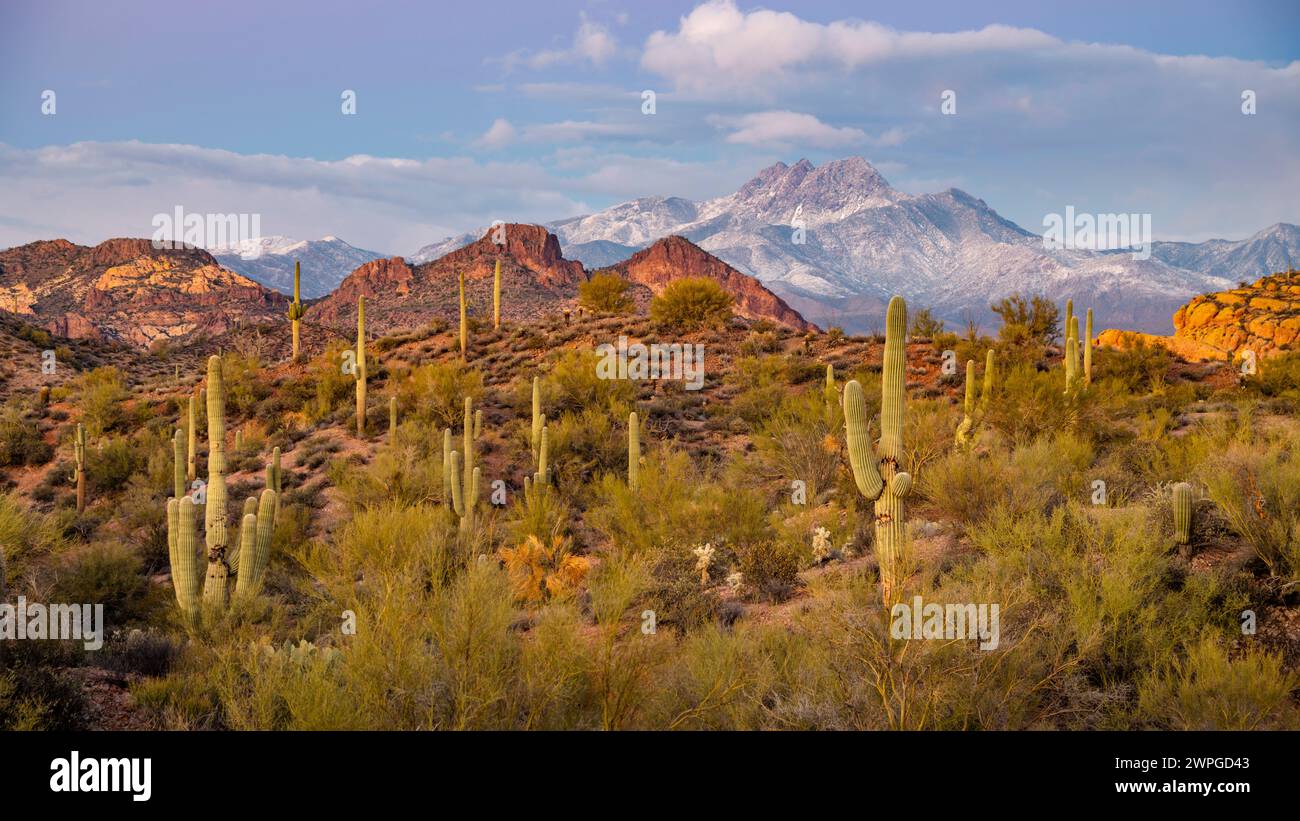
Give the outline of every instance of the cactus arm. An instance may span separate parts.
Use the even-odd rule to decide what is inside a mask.
[[[274,533],[275,517],[279,502],[275,491],[267,489],[263,491],[256,503],[256,514],[248,513],[244,517],[241,533],[243,540],[241,553],[244,570],[237,578],[236,597],[254,596],[260,590],[269,561],[272,539]]]
[[[445,504],[451,505],[453,497],[452,483],[454,476],[451,457],[451,428],[445,428],[443,439],[443,499]]]
[[[178,501],[170,500],[168,508],[169,527],[174,533],[175,550],[170,555],[172,579],[179,607],[191,621],[197,613],[200,590],[200,575],[195,522],[195,506],[190,498],[186,497]],[[172,502],[176,502],[174,520]],[[172,540],[169,534],[169,548]]]
[[[457,515],[463,517],[465,514],[464,509],[464,500],[460,481],[456,476],[460,471],[461,465],[461,461],[459,452],[453,450],[450,455],[450,465],[452,477],[450,484],[451,485],[453,509]]]
[[[494,313],[494,329],[500,329],[501,289],[501,263],[498,258],[495,265],[493,297]]]
[[[389,430],[390,436],[395,434],[398,423],[398,419],[397,396],[390,396],[389,409]]]
[[[903,435],[905,404],[905,370],[906,304],[900,296],[891,298],[887,312],[886,337],[882,376],[881,440],[879,446],[880,478],[888,488],[875,499],[875,531],[883,597],[886,604],[890,605],[898,600],[906,573],[907,559],[907,535],[903,500],[911,488],[911,476],[900,469],[905,457]]]
[[[871,443],[868,419],[863,391],[856,379],[845,384],[843,395],[843,406],[845,418],[847,447],[851,469],[859,492],[867,499],[873,501],[879,497],[884,487],[877,458]]]
[[[963,418],[957,429],[955,438],[957,446],[965,446],[971,443],[971,434],[974,424],[973,415],[975,411],[975,365],[973,360],[968,360],[966,366],[964,399],[963,408]]]
[[[534,463],[535,465],[537,461],[541,429],[543,424],[542,419],[540,389],[540,379],[536,375],[533,380],[532,393],[532,413],[531,436],[531,446]]]
[[[982,410],[986,410],[991,400],[994,389],[996,366],[996,357],[994,349],[990,348],[986,354],[986,364],[983,379],[983,383],[980,404]]]
[[[179,499],[185,495],[186,489],[186,460],[184,431],[178,428],[173,436],[173,457],[174,461],[173,484],[174,498]]]
[[[191,482],[197,478],[197,438],[196,415],[196,396],[191,392],[188,403],[187,448],[187,480]]]

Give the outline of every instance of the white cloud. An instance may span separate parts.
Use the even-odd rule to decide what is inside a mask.
[[[510,144],[516,139],[517,131],[509,121],[503,118],[497,118],[484,134],[476,142],[477,146],[488,149],[497,149]]]
[[[567,48],[530,52],[526,50],[512,52],[501,59],[508,69],[521,64],[534,69],[539,69],[568,64],[589,65],[598,68],[604,67],[619,51],[618,42],[605,26],[587,18],[586,13],[581,13],[579,26]]]
[[[766,146],[808,146],[820,148],[832,148],[848,146],[863,142],[867,135],[862,130],[848,127],[837,128],[822,122],[812,115],[788,111],[768,111],[743,115],[737,118],[714,117],[715,124],[736,128],[726,138],[727,143]]]

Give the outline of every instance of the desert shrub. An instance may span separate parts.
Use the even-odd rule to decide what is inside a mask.
[[[999,340],[1012,345],[1049,345],[1059,338],[1060,312],[1054,302],[1036,294],[1028,299],[1019,294],[1014,294],[991,306],[991,310],[1001,318],[1003,324],[999,332]]]
[[[106,659],[103,663],[105,668],[123,674],[136,674],[153,677],[165,676],[181,653],[181,644],[175,638],[152,630],[146,631],[135,629],[125,633],[117,633],[105,647]]]
[[[1144,393],[1164,384],[1172,362],[1171,354],[1162,346],[1148,345],[1140,337],[1134,346],[1126,350],[1103,347],[1094,349],[1094,381],[1114,380],[1130,393]]]
[[[759,357],[744,357],[736,360],[733,368],[726,378],[726,384],[741,389],[731,402],[719,407],[717,412],[737,415],[749,425],[758,425],[777,412],[785,398],[792,380],[789,359],[778,354]]]
[[[403,411],[403,419],[417,419],[427,422],[439,430],[448,427],[459,428],[462,422],[464,397],[468,396],[477,404],[483,393],[483,377],[479,370],[457,360],[446,362],[432,363],[415,367],[405,380],[395,374],[398,402]]]
[[[338,461],[331,464],[331,482],[354,510],[378,506],[394,501],[410,505],[444,503],[442,487],[441,436],[435,436],[430,428],[419,424],[407,424],[399,427],[395,442],[379,449],[369,463],[361,465]],[[460,440],[455,438],[453,447],[460,448]]]
[[[705,515],[696,502],[698,490],[704,481],[688,454],[657,447],[644,456],[640,472],[640,487],[635,493],[628,488],[622,474],[607,474],[592,486],[593,500],[583,519],[611,543],[614,550],[636,555],[648,554],[701,537],[706,531]]]
[[[1231,658],[1220,642],[1206,635],[1188,648],[1185,658],[1174,657],[1141,682],[1138,692],[1138,703],[1144,721],[1154,727],[1179,730],[1228,730],[1291,729],[1297,726],[1298,718],[1292,695],[1300,681],[1294,672],[1284,669],[1281,657],[1249,647],[1240,657]]]
[[[990,403],[985,412],[987,424],[1009,439],[1016,441],[1027,441],[1047,432],[1072,428],[1089,434],[1111,400],[1102,387],[1095,384],[1087,393],[1069,396],[1064,393],[1064,376],[1060,370],[1040,371],[1027,364],[1018,364],[1001,375],[998,401]]]
[[[256,355],[246,355],[234,352],[227,352],[221,358],[222,377],[227,399],[227,407],[240,417],[247,417],[256,409],[257,405],[271,395],[271,388],[261,376],[261,365]]]
[[[838,403],[827,407],[824,397],[812,393],[786,398],[772,414],[762,420],[753,440],[758,460],[765,476],[782,478],[787,489],[794,480],[805,481],[809,504],[818,504],[823,492],[833,487],[840,460],[841,441],[838,434],[843,416]]]
[[[610,415],[603,410],[590,408],[578,413],[566,412],[555,421],[547,420],[547,432],[550,463],[558,485],[562,487],[575,487],[602,473],[616,470],[627,463],[627,439],[626,424],[616,427]]]
[[[601,358],[594,350],[566,349],[558,353],[549,372],[544,375],[540,383],[543,399],[543,411],[549,419],[556,418],[565,411],[580,412],[589,408],[602,411],[617,418],[626,418],[631,409],[631,402],[634,395],[633,382],[625,379],[601,379],[596,368]],[[523,386],[531,398],[531,382]]]
[[[1300,400],[1300,353],[1294,351],[1261,360],[1258,364],[1257,374],[1244,382],[1248,386],[1269,397],[1286,397]]]
[[[56,665],[76,663],[74,659],[57,657],[66,652],[63,647],[46,642],[6,641],[0,656],[0,730],[26,730],[69,731],[86,729],[86,702],[80,682],[74,677],[54,669]]]
[[[29,511],[13,496],[0,493],[0,550],[4,554],[6,572],[10,580],[18,578],[21,570],[33,560],[41,557],[59,553],[65,545],[62,529],[56,518]]]
[[[122,374],[116,367],[102,366],[82,375],[77,384],[78,400],[87,434],[90,438],[97,438],[116,427],[123,418],[122,402],[128,397],[126,382]]]
[[[630,283],[616,274],[597,271],[590,279],[579,284],[579,304],[585,309],[596,314],[624,314],[630,312],[634,306],[633,300],[626,294]]]
[[[144,456],[126,437],[111,437],[98,448],[91,445],[86,456],[86,470],[87,480],[92,493],[99,494],[114,492],[124,487],[131,477],[144,467]]]
[[[104,622],[111,628],[146,622],[166,600],[165,592],[160,588],[155,588],[144,575],[140,558],[129,548],[115,541],[90,546],[83,550],[67,555],[56,573],[50,600],[66,603],[104,604]]]
[[[780,340],[774,332],[766,331],[767,332],[752,331],[742,342],[740,348],[741,355],[751,357],[777,352],[780,348]]]
[[[776,602],[784,601],[794,594],[800,584],[798,572],[804,560],[792,544],[783,540],[757,541],[736,548],[738,570],[743,575],[743,583],[751,588],[761,600]]]
[[[706,277],[688,277],[672,281],[661,293],[652,300],[650,307],[651,318],[657,323],[682,331],[724,326],[731,319],[733,298],[716,281]]]
[[[913,336],[928,339],[933,339],[944,332],[944,322],[934,316],[931,308],[923,308],[913,313],[909,334]]]
[[[1207,462],[1201,474],[1210,497],[1221,510],[1231,527],[1248,543],[1272,574],[1291,579],[1300,579],[1300,439],[1289,441],[1278,439],[1259,446],[1251,446],[1241,442],[1233,442],[1222,455]]]
[[[351,395],[355,385],[354,375],[342,373],[343,353],[350,347],[340,341],[331,341],[321,355],[310,363],[308,374],[300,383],[311,398],[303,402],[303,411],[313,423],[331,416],[342,401]]]
[[[28,419],[23,409],[11,400],[0,409],[0,467],[20,467],[26,465],[39,465],[47,463],[53,457],[53,448],[44,439],[34,420]]]

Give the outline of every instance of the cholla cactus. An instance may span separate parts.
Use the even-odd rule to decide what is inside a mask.
[[[300,300],[300,263],[295,260],[294,283],[293,300],[288,309],[288,317],[291,323],[292,337],[292,362],[298,362],[300,355],[300,321],[305,313],[305,309]]]
[[[709,572],[715,552],[714,546],[710,543],[706,543],[695,547],[692,551],[696,558],[695,570],[700,573],[701,585],[707,586],[709,579]]]
[[[356,392],[356,424],[358,437],[365,437],[366,397],[366,379],[367,375],[365,353],[365,298],[363,294],[358,299],[358,323],[355,364]]]
[[[1185,482],[1179,482],[1173,486],[1172,493],[1174,528],[1174,542],[1179,545],[1187,545],[1190,541],[1193,506],[1193,497],[1192,486]]]
[[[815,563],[819,563],[830,557],[831,549],[830,531],[823,527],[819,526],[814,530],[812,542],[812,558]]]
[[[843,401],[850,463],[858,490],[866,498],[875,502],[875,530],[883,594],[886,605],[894,604],[900,594],[907,561],[907,539],[903,501],[912,488],[912,476],[900,468],[906,458],[903,442],[905,391],[905,359],[906,307],[903,298],[895,296],[890,301],[887,313],[886,336],[882,374],[881,436],[877,449],[872,449],[864,395],[860,384],[854,379],[845,386]]]
[[[640,454],[639,421],[637,412],[630,412],[628,426],[628,454],[627,475],[628,487],[635,492],[639,487],[639,468]]]
[[[84,426],[79,423],[74,434],[74,448],[76,495],[76,509],[79,514],[84,511],[86,500],[85,471],[87,446],[87,439]]]

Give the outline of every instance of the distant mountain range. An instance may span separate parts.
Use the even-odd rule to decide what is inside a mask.
[[[318,240],[298,240],[281,236],[273,236],[247,240],[233,245],[208,249],[220,264],[281,293],[292,295],[295,260],[301,264],[301,290],[303,299],[312,299],[325,296],[332,292],[349,273],[361,265],[385,255],[355,247],[334,236],[326,236]]]

